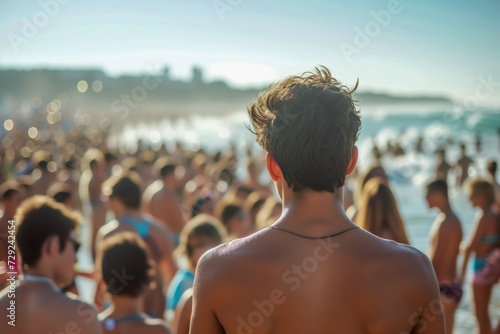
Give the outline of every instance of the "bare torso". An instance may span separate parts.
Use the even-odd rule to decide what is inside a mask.
[[[438,289],[432,268],[427,258],[415,249],[389,241],[385,241],[359,229],[331,238],[319,240],[305,239],[280,231],[267,228],[251,236],[219,247],[204,256],[197,270],[198,277],[195,283],[195,298],[190,334],[204,333],[203,326],[220,329],[209,333],[252,333],[256,334],[273,333],[373,333],[409,333],[417,326],[425,324],[428,330],[422,333],[443,333]]]
[[[101,327],[96,318],[97,313],[94,307],[79,300],[73,299],[62,293],[55,291],[51,286],[46,283],[36,282],[22,282],[15,288],[15,297],[9,298],[7,294],[8,290],[4,290],[0,295],[0,305],[2,321],[0,323],[0,333],[14,334],[63,333],[98,334],[102,333]],[[7,308],[11,300],[15,300],[15,327],[8,324],[9,319],[6,316]]]
[[[430,233],[431,243],[429,252],[429,256],[432,262],[437,278],[439,282],[455,282],[457,275],[457,258],[459,253],[459,249],[463,234],[460,222],[454,213],[450,211],[447,213],[441,213],[436,219],[431,229]]]

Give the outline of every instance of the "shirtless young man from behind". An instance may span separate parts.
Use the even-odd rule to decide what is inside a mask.
[[[72,283],[75,274],[73,268],[76,261],[76,251],[79,245],[75,238],[75,231],[79,218],[69,211],[61,204],[46,196],[35,196],[22,203],[15,217],[16,225],[17,255],[22,256],[23,268],[23,276],[15,288],[15,296],[11,294],[10,286],[4,289],[0,294],[0,333],[18,334],[63,333],[98,334],[103,333],[97,318],[97,312],[94,307],[74,297],[64,294],[61,289]],[[13,313],[7,309],[12,305],[14,300],[15,327],[7,323],[13,319],[7,316]]]
[[[449,202],[447,182],[443,180],[435,180],[427,185],[426,198],[429,208],[438,208],[441,212],[435,221],[431,229],[430,234],[431,244],[429,252],[429,256],[432,262],[439,284],[446,327],[446,333],[453,334],[454,317],[463,293],[462,284],[457,282],[457,259],[463,235],[461,224],[458,218],[453,211]]]
[[[283,202],[283,213],[276,223],[250,236],[220,246],[205,254],[199,262],[194,286],[193,311],[190,334],[213,333],[263,334],[300,333],[377,334],[400,333],[444,334],[444,324],[438,285],[431,263],[425,255],[411,247],[382,239],[360,229],[347,218],[344,211],[342,190],[346,176],[352,172],[356,164],[358,152],[355,144],[360,126],[360,119],[352,98],[352,92],[332,77],[328,69],[322,67],[314,72],[287,78],[269,87],[248,109],[257,140],[267,152],[266,161],[267,169]]]

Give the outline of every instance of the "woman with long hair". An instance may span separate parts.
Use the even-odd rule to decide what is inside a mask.
[[[375,177],[368,181],[363,188],[361,199],[361,203],[356,221],[357,225],[366,230],[382,238],[393,240],[399,243],[409,244],[409,240],[406,232],[404,223],[399,212],[395,198],[385,178]]]

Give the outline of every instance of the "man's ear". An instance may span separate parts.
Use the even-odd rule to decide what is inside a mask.
[[[266,166],[269,174],[271,178],[274,182],[277,182],[281,177],[281,172],[280,168],[272,156],[268,151],[266,154]]]
[[[349,164],[347,170],[347,175],[351,175],[354,170],[355,169],[358,158],[358,149],[356,145],[354,145]]]
[[[60,249],[59,237],[57,236],[52,236],[48,238],[44,245],[43,251],[49,255],[50,256],[52,256],[58,254]]]

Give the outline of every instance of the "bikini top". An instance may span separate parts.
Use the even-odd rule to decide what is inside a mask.
[[[119,218],[120,222],[128,225],[135,229],[139,235],[151,248],[152,254],[154,259],[158,261],[161,257],[161,252],[156,243],[151,235],[150,231],[151,223],[148,219],[138,220],[130,216],[124,215]]]
[[[102,316],[98,315],[98,319],[100,322],[104,322],[104,326],[106,330],[114,330],[116,326],[116,324],[121,322],[136,321],[143,321],[147,319],[147,317],[140,315],[135,315],[119,318],[111,319],[113,318],[108,318],[104,319]]]
[[[481,238],[481,242],[485,244],[492,244],[497,242],[500,241],[500,234],[494,234],[496,235],[484,236]]]

